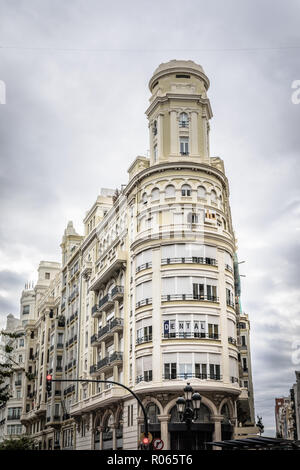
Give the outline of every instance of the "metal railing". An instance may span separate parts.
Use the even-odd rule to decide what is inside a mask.
[[[169,264],[183,264],[187,263],[194,264],[199,264],[206,265],[217,266],[217,260],[213,258],[203,257],[175,257],[171,258],[164,258],[160,261],[162,265]]]
[[[99,339],[107,333],[114,329],[117,326],[123,326],[123,319],[119,318],[114,318],[104,327],[99,330],[98,333],[98,339]]]
[[[231,344],[236,345],[237,343],[236,339],[232,337],[228,337],[228,342]]]
[[[175,331],[177,332],[165,333],[162,335],[163,339],[170,339],[174,338],[185,339],[207,339],[218,340],[220,339],[220,335],[215,333],[195,332],[183,332]]]
[[[112,301],[112,298],[111,293],[109,293],[107,294],[99,300],[98,308],[100,308],[105,304]]]
[[[122,286],[115,286],[111,291],[111,295],[113,299],[117,294],[119,294],[123,295],[124,293],[124,287]]]
[[[139,273],[141,271],[149,268],[152,267],[152,262],[149,262],[145,263],[137,267],[136,268],[136,273]]]
[[[92,365],[90,368],[90,373],[93,373],[101,369],[106,366],[112,365],[114,362],[123,360],[123,354],[120,352],[115,352],[108,356],[107,356],[97,362],[97,365]]]
[[[151,382],[152,380],[152,370],[147,370],[149,371],[145,371],[144,374],[138,375],[136,378],[136,383],[139,383],[143,381],[146,382]]]
[[[218,374],[211,374],[191,373],[169,373],[171,374],[167,374],[163,375],[163,379],[166,380],[175,380],[177,379],[186,380],[190,378],[197,378],[203,380],[222,380],[222,376]]]
[[[227,306],[229,306],[233,308],[236,306],[234,304],[231,300],[227,299],[226,298],[226,302]]]
[[[140,308],[139,307],[152,304],[152,298],[148,298],[144,299],[136,303],[136,308]]]
[[[152,341],[152,334],[148,334],[150,335],[146,335],[142,337],[138,337],[136,340],[136,345],[137,345],[147,342]]]
[[[211,295],[191,294],[171,294],[167,295],[162,295],[161,298],[162,301],[184,300],[190,300],[205,301],[218,302],[219,298],[215,296]]]

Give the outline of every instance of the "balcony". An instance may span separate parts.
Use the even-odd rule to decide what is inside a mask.
[[[112,297],[111,293],[109,293],[107,294],[99,300],[98,308],[98,312],[101,312],[111,306],[114,305],[114,301]]]
[[[171,301],[181,301],[179,300],[188,301],[190,300],[195,301],[200,301],[219,302],[219,298],[215,296],[210,295],[192,294],[171,294],[169,295],[163,295],[161,296],[161,300],[162,302]]]
[[[136,345],[138,345],[148,342],[152,341],[152,334],[148,334],[150,335],[146,335],[142,337],[138,337],[136,340]]]
[[[137,302],[136,304],[136,308],[143,307],[141,306],[151,305],[152,303],[152,298],[147,298]]]
[[[199,264],[204,265],[217,266],[217,260],[213,258],[203,257],[184,257],[180,258],[164,258],[160,261],[162,265],[177,264]]]
[[[232,274],[233,272],[233,270],[231,266],[227,264],[225,264],[225,269],[231,272]]]
[[[64,396],[65,396],[74,392],[75,390],[75,385],[72,385],[68,387],[64,390]]]
[[[68,298],[68,302],[70,303],[78,294],[79,293],[79,289],[77,287],[70,295]]]
[[[9,415],[7,416],[7,420],[20,420],[21,414],[18,414],[14,415]]]
[[[122,331],[123,327],[123,319],[119,318],[114,318],[113,320],[109,321],[109,323],[102,328],[99,329],[98,334],[94,334],[91,338],[91,345],[97,346],[95,345],[97,345],[99,341],[103,341],[109,337],[114,333],[118,331]]]
[[[113,300],[119,300],[123,299],[124,293],[124,287],[122,286],[115,286],[111,291],[111,296]]]
[[[152,380],[152,370],[147,370],[149,371],[145,371],[144,374],[138,375],[136,378],[136,382],[137,384],[143,381],[146,382],[151,382]]]
[[[181,332],[175,331],[177,332],[168,333],[164,333],[163,335],[163,339],[194,339],[198,340],[205,339],[214,340],[218,340],[220,339],[220,335],[215,333],[195,332]]]
[[[107,260],[106,262],[99,270],[95,275],[91,283],[90,289],[95,291],[99,290],[100,286],[106,282],[111,278],[113,274],[126,264],[127,260],[127,252],[120,250],[116,250],[115,254],[112,258]]]
[[[136,268],[136,274],[143,270],[148,269],[152,267],[152,262],[148,262],[146,263],[145,263],[141,265]]]
[[[62,343],[57,343],[57,349],[63,349],[64,348],[64,344]]]
[[[226,303],[228,307],[229,306],[233,308],[235,308],[235,306],[233,302],[229,299],[226,299]]]
[[[214,380],[218,381],[222,380],[222,376],[218,374],[211,374],[191,373],[172,373],[164,375],[163,374],[163,379],[166,380],[178,380],[176,379],[182,380],[186,380],[192,378],[197,378],[203,380]]]
[[[102,371],[109,368],[113,367],[114,365],[118,365],[122,364],[123,360],[123,354],[119,352],[115,352],[108,356],[104,357],[104,358],[99,360],[97,364],[98,365],[92,365],[90,368],[90,374],[98,373],[100,370]]]
[[[237,343],[236,339],[232,337],[228,337],[228,342],[233,345],[236,345]]]

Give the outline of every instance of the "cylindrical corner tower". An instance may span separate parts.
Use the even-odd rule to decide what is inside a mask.
[[[147,112],[150,132],[150,163],[134,175],[126,189],[131,206],[130,212],[132,220],[130,235],[130,251],[134,263],[131,274],[135,280],[132,290],[135,315],[134,324],[135,345],[133,349],[136,383],[135,390],[154,400],[159,422],[163,423],[161,437],[167,441],[167,448],[180,448],[180,425],[176,410],[176,400],[182,393],[187,381],[202,395],[201,415],[192,426],[198,443],[190,444],[201,448],[201,442],[231,436],[236,418],[236,400],[240,392],[238,376],[238,350],[236,344],[236,322],[233,265],[235,242],[230,213],[228,184],[222,160],[209,157],[209,119],[213,116],[206,93],[210,83],[201,66],[193,62],[173,60],[158,67],[148,85],[152,94]]]

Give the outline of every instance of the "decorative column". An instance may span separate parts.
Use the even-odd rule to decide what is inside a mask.
[[[170,415],[161,415],[157,417],[161,425],[161,438],[164,443],[164,447],[163,450],[170,450],[170,444],[168,427],[168,423],[170,420]]]
[[[116,434],[117,424],[113,424],[111,427],[113,435],[113,450],[117,450],[117,439]]]
[[[158,161],[162,159],[163,157],[163,114],[159,114],[157,121],[157,159]]]
[[[198,112],[196,111],[191,111],[190,116],[191,114],[190,127],[190,140],[191,144],[190,152],[191,156],[196,156],[199,154],[198,143]]]
[[[211,421],[214,422],[214,426],[213,441],[221,441],[222,439],[222,430],[221,425],[224,417],[221,415],[216,415],[211,417]],[[213,446],[213,450],[221,450],[221,448],[216,446]]]
[[[120,317],[119,306],[119,302],[117,299],[114,303],[114,314],[115,318],[119,318]]]
[[[175,110],[171,110],[170,113],[170,156],[174,156],[178,155],[178,128],[177,113]]]
[[[144,418],[140,416],[138,417],[137,418],[137,434],[138,440],[137,445],[137,449],[139,449],[140,445],[140,440],[139,440],[141,433],[141,425],[145,424],[144,423]]]
[[[103,427],[105,426],[99,426],[98,429],[100,431],[99,440],[99,449],[102,450],[103,450],[103,432],[105,428]]]

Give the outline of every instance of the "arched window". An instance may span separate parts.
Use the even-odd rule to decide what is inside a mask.
[[[142,198],[142,200],[143,204],[147,204],[148,200],[147,193],[143,193]]]
[[[211,202],[216,203],[217,201],[217,196],[215,191],[213,190],[211,190]]]
[[[227,403],[225,403],[222,407],[221,414],[224,418],[223,420],[223,424],[230,424],[230,413],[229,408]]]
[[[188,117],[187,113],[183,112],[182,112],[179,117],[179,127],[188,127],[189,120]]]
[[[206,191],[204,187],[203,186],[199,186],[197,189],[197,197],[200,198],[205,198],[206,196]]]
[[[165,196],[166,198],[175,197],[175,187],[172,185],[168,185],[165,189]]]
[[[154,188],[151,193],[151,199],[152,201],[159,200],[160,194],[159,195],[159,190],[158,188]]]
[[[190,186],[185,184],[185,185],[182,186],[181,190],[182,196],[191,196],[191,188]]]
[[[150,424],[155,424],[159,423],[158,417],[160,413],[158,406],[154,403],[151,403],[147,405],[146,410],[148,419]]]

